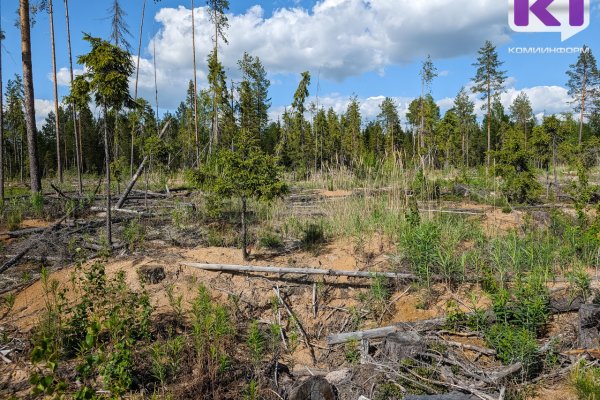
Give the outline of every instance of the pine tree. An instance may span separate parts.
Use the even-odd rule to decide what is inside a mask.
[[[486,41],[484,45],[478,52],[479,56],[476,63],[472,65],[477,67],[476,75],[474,79],[474,85],[472,88],[473,93],[481,94],[481,99],[487,101],[482,108],[487,111],[487,152],[489,153],[492,149],[491,126],[491,115],[492,109],[491,104],[494,98],[504,90],[504,83],[506,79],[505,72],[500,69],[504,62],[499,60],[496,48],[490,41]],[[486,154],[486,164],[489,169],[490,163],[490,154]]]
[[[82,173],[83,169],[83,151],[82,146],[81,133],[78,127],[77,108],[75,104],[71,102],[71,108],[73,124],[73,129],[75,146],[77,171],[78,185],[78,193],[81,197],[83,193]],[[64,0],[67,35],[67,41],[69,57],[70,85],[72,89],[74,78],[71,42],[70,22],[68,0]]]
[[[0,19],[0,205],[4,205],[4,197],[5,199],[4,190],[5,185],[4,182],[5,175],[4,166],[4,153],[5,149],[4,142],[4,106],[3,101],[2,68],[2,63],[3,41],[5,38],[4,32],[1,27],[2,25]]]
[[[579,125],[578,144],[582,145],[584,120],[587,115],[588,107],[598,101],[598,87],[600,84],[600,74],[597,67],[596,61],[589,47],[585,46],[580,54],[576,63],[571,65],[567,73],[569,79],[567,83],[567,87],[575,105],[574,110],[579,113]]]
[[[23,77],[25,117],[27,133],[29,164],[30,186],[32,193],[37,194],[42,191],[41,178],[38,163],[39,161],[37,147],[37,135],[34,100],[35,99],[33,81],[30,26],[30,7],[29,0],[20,0],[19,14],[20,18]]]

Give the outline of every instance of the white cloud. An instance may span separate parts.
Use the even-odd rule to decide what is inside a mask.
[[[43,125],[45,120],[49,113],[54,111],[54,104],[53,100],[39,99],[35,99],[34,103],[36,118],[36,125],[39,130]]]
[[[63,67],[57,71],[57,82],[58,86],[70,87],[70,75],[69,68]],[[74,77],[83,74],[84,70],[82,69],[74,69]],[[53,78],[52,73],[48,73],[47,78],[53,83]]]
[[[273,74],[296,74],[305,70],[320,70],[324,78],[338,81],[370,71],[382,74],[387,66],[408,63],[429,54],[436,59],[453,57],[471,53],[481,45],[485,38],[500,44],[509,39],[506,23],[506,4],[495,0],[432,0],[424,1],[402,0],[321,0],[310,11],[299,7],[276,9],[271,16],[265,17],[263,9],[257,5],[238,15],[228,15],[230,26],[226,33],[230,44],[220,46],[220,56],[229,77],[237,78],[237,62],[245,51],[260,57],[268,71]],[[154,17],[162,27],[149,44],[146,50],[151,55],[156,44],[160,104],[166,108],[174,108],[183,97],[182,92],[193,75],[191,41],[191,10],[181,6],[177,8],[162,8]],[[199,7],[195,11],[197,60],[201,87],[206,85],[206,59],[212,48],[213,29],[205,7]],[[154,83],[152,59],[142,59],[140,67],[140,95],[153,99]]]

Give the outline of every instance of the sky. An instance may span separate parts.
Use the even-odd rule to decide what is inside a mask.
[[[507,75],[506,90],[501,99],[506,108],[521,91],[527,92],[536,115],[565,112],[571,109],[565,84],[567,80],[566,71],[577,59],[577,54],[515,54],[510,48],[525,47],[581,47],[585,44],[600,52],[600,0],[591,0],[590,27],[563,42],[560,33],[515,33],[508,25],[509,0],[277,0],[269,2],[257,0],[232,0],[229,12],[228,43],[220,46],[220,57],[229,78],[235,82],[239,77],[237,62],[245,51],[261,58],[271,82],[271,118],[276,119],[291,102],[302,71],[311,71],[310,101],[342,113],[353,95],[359,100],[365,120],[377,118],[381,101],[386,97],[394,98],[403,117],[410,101],[422,94],[419,71],[426,56],[430,54],[439,73],[431,88],[433,97],[444,111],[451,107],[454,98],[462,86],[470,88],[475,72],[477,51],[487,39],[495,44]],[[184,98],[189,80],[193,78],[191,31],[191,1],[174,0],[148,1],[142,40],[139,89],[140,97],[154,99],[154,60],[157,68],[157,81],[160,112],[173,111]],[[53,106],[52,66],[48,14],[37,15],[32,31],[32,47],[37,121],[39,127]],[[114,0],[70,0],[69,5],[74,59],[90,50],[88,44],[82,40],[83,32],[107,39],[110,33],[109,10]],[[3,85],[16,74],[21,74],[20,33],[16,27],[18,0],[0,0],[0,19],[7,38],[2,45]],[[212,29],[203,0],[196,0],[195,19],[199,87],[206,88],[206,58],[212,47]],[[57,63],[60,98],[68,93],[69,80],[64,1],[54,0]],[[143,0],[120,0],[132,35],[129,40],[136,54]],[[476,95],[471,98],[481,104]]]

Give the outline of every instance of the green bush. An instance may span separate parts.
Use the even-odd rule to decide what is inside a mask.
[[[123,232],[123,238],[126,244],[129,251],[134,251],[143,248],[145,237],[145,226],[141,222],[139,218],[137,218],[130,221],[125,228]]]
[[[505,364],[512,364],[518,362],[523,363],[526,376],[534,372],[539,365],[539,350],[535,334],[526,329],[516,327],[502,323],[498,323],[493,325],[486,331],[485,336],[487,343],[496,350],[498,359]]]
[[[318,223],[310,222],[306,224],[301,227],[301,247],[308,250],[312,250],[326,242],[324,224],[322,220]]]
[[[259,241],[259,247],[274,250],[278,250],[284,247],[283,239],[277,233],[270,231],[266,231],[260,236]]]
[[[544,328],[550,315],[549,302],[550,298],[548,290],[543,276],[537,273],[531,273],[525,277],[517,280],[516,285],[513,289],[500,289],[499,292],[492,296],[493,302],[493,308],[497,321],[521,329],[529,330],[535,336]]]

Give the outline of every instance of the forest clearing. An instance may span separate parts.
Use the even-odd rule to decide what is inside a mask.
[[[570,56],[559,91],[568,97],[567,112],[539,112],[535,91],[519,91],[509,101],[503,96],[513,84],[498,46],[487,39],[469,53],[469,76],[451,98],[435,100],[433,83],[449,74],[431,54],[419,58],[415,91],[402,109],[397,97],[380,96],[374,113],[353,94],[342,109],[326,106],[318,90],[334,79],[306,69],[285,82],[277,82],[272,59],[243,50],[232,65],[226,50],[239,35],[239,17],[225,0],[211,0],[188,9],[139,0],[139,37],[130,33],[122,1],[108,0],[110,34],[73,33],[78,54],[72,52],[68,1],[11,0],[18,9],[17,25],[0,31],[0,399],[95,399],[394,400],[600,399],[600,74],[591,48],[585,45]],[[166,23],[143,50],[144,22],[152,10],[156,21],[181,12],[190,40],[184,85],[174,73],[164,91],[178,90],[177,107],[159,106],[159,79],[164,79],[156,49],[170,32]],[[32,43],[39,39],[40,21],[50,23],[52,73],[47,75],[54,98],[43,120],[36,116],[42,102],[33,93],[48,84],[33,74]],[[307,14],[301,7],[276,9],[262,22],[298,12],[307,18],[351,2],[322,0]],[[20,72],[2,81],[2,56],[5,43],[20,45]],[[69,68],[57,68],[54,20],[59,5],[67,40],[59,49],[68,50]],[[274,113],[272,94],[284,90],[287,102]],[[197,36],[197,19],[208,25],[210,35]],[[209,50],[197,58],[197,41]]]

